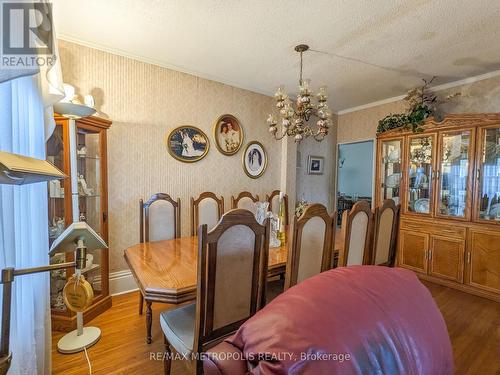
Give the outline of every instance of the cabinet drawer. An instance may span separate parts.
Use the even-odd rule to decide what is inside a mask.
[[[424,232],[433,235],[452,238],[457,239],[457,238],[465,240],[466,236],[466,228],[464,227],[458,226],[451,223],[415,221],[404,219],[402,219],[400,228],[403,230],[418,232]]]

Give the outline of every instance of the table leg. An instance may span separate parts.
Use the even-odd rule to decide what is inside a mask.
[[[140,291],[139,307],[139,315],[142,315],[143,313],[143,307],[144,301],[142,293]]]
[[[150,344],[151,344],[152,340],[152,332],[151,334],[152,328],[152,307],[151,309],[152,302],[148,301],[146,301],[146,319],[147,339],[147,343]]]

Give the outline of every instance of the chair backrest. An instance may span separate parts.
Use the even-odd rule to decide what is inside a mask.
[[[254,216],[250,211],[242,209],[235,209],[224,214],[215,228],[208,232],[207,225],[200,225],[198,232],[199,244],[197,300],[196,305],[196,319],[194,349],[200,352],[236,330],[245,321],[256,313],[265,303],[265,290],[267,278],[267,271],[269,244],[269,222],[266,218],[264,225],[258,224]]]
[[[254,203],[259,201],[259,196],[257,195],[253,196],[250,192],[244,191],[240,193],[235,197],[233,195],[231,198],[231,208],[234,209],[240,208],[249,210],[250,211],[255,213],[255,208],[253,204]]]
[[[397,232],[399,219],[400,205],[396,205],[392,199],[388,199],[383,202],[383,204],[375,209],[374,216],[374,235],[373,248],[371,258],[371,263],[377,265],[393,266],[395,258],[395,252],[397,236]]]
[[[150,241],[150,227],[153,227],[151,237],[153,241],[180,237],[180,201],[179,197],[175,202],[168,194],[162,193],[158,193],[151,196],[147,203],[140,199],[140,241],[141,243]],[[150,221],[150,213],[152,217],[158,218],[152,224]],[[152,206],[154,202],[158,202],[153,206]],[[152,213],[149,211],[155,211]]]
[[[308,206],[299,218],[294,218],[292,233],[293,235],[287,263],[285,283],[285,289],[286,289],[304,280],[328,269],[332,268],[332,261],[334,238],[335,237],[336,213],[332,216],[328,214],[326,207],[320,204],[313,204]]]
[[[277,214],[279,213],[279,198],[280,190],[274,190],[270,195],[266,195],[266,200],[269,204],[269,210],[274,213]],[[289,225],[288,208],[288,195],[284,194],[285,216],[285,225]]]
[[[202,192],[197,199],[191,198],[190,204],[191,220],[191,234],[192,236],[196,235],[197,228],[202,224],[207,224],[209,230],[211,230],[218,222],[224,212],[224,199],[221,195],[220,199],[213,192]]]
[[[373,216],[370,206],[367,201],[358,201],[353,206],[351,210],[344,211],[342,219],[342,227],[344,238],[344,247],[339,259],[339,265],[343,266],[354,265],[369,264],[371,260],[370,258],[371,252],[371,236]]]

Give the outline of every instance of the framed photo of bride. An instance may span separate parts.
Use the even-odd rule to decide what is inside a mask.
[[[243,129],[239,121],[235,116],[228,114],[224,114],[217,119],[214,125],[214,136],[217,149],[223,154],[229,156],[236,154],[241,147],[243,140]]]
[[[253,142],[248,143],[242,156],[243,158],[242,162],[244,170],[248,177],[255,179],[261,177],[264,173],[266,169],[268,162],[268,157],[266,152],[262,144],[256,141],[251,141]]]
[[[180,161],[189,163],[192,162],[196,162],[204,158],[208,152],[210,144],[207,135],[201,130],[193,126],[186,125],[178,127],[173,130],[166,136],[165,141],[167,149],[171,156]]]

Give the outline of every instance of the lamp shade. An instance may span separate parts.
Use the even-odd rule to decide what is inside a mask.
[[[92,250],[108,248],[106,243],[86,222],[74,222],[54,241],[50,249],[49,255],[53,255],[57,253],[68,252],[74,252],[79,240],[83,241],[87,250]]]
[[[0,151],[0,184],[21,185],[47,181],[58,179],[63,179],[67,177],[65,174],[48,161],[11,153]]]

